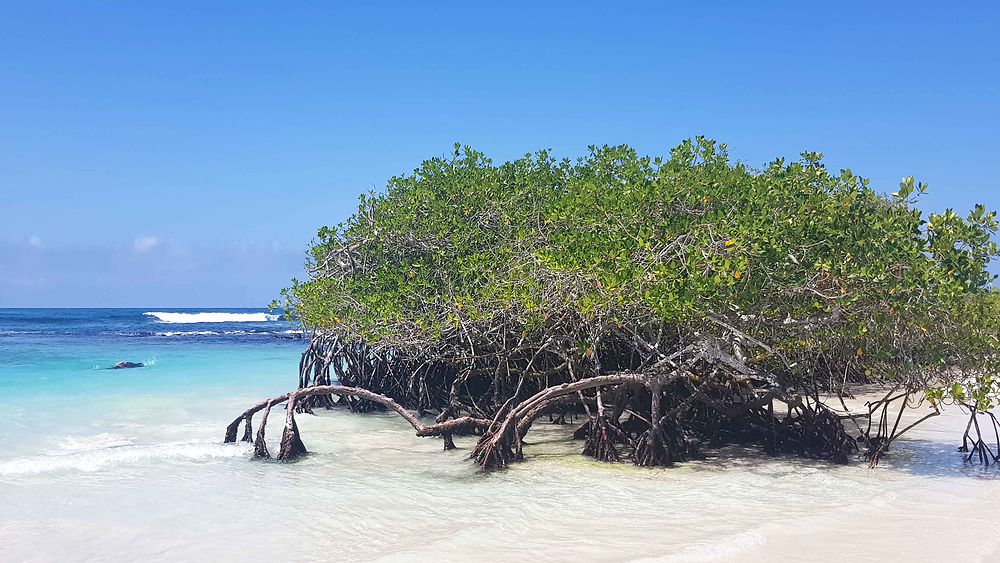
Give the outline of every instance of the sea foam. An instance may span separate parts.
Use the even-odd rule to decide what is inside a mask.
[[[246,457],[249,453],[249,444],[240,445],[197,442],[177,442],[151,445],[116,445],[94,450],[82,451],[66,454],[46,455],[17,458],[0,463],[0,476],[12,476],[42,474],[62,471],[79,472],[93,472],[108,466],[132,464],[150,460],[179,460],[194,461],[218,458]]]
[[[712,542],[694,545],[678,552],[657,558],[638,560],[644,562],[704,562],[722,560],[736,559],[744,557],[746,552],[766,542],[766,536],[758,530],[751,530],[744,532],[719,538]]]
[[[169,312],[144,312],[146,316],[154,317],[161,322],[173,324],[214,323],[253,322],[262,322],[275,321],[279,319],[279,315],[264,313],[248,313],[214,312],[185,313]]]
[[[79,453],[112,448],[117,447],[135,445],[132,441],[122,435],[110,433],[103,433],[95,435],[82,437],[72,436],[61,439],[58,444],[59,448],[67,453]]]

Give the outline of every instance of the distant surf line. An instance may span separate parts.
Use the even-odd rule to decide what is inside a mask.
[[[156,318],[159,322],[174,324],[217,323],[250,322],[266,322],[279,320],[280,316],[275,314],[261,313],[204,312],[194,313],[161,312],[145,312],[144,315]]]

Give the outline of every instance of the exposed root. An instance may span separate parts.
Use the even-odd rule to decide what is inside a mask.
[[[453,440],[453,436],[452,432],[442,432],[443,450],[446,451],[456,449],[456,446]],[[435,423],[441,423],[446,421],[452,414],[452,409],[449,407],[442,410],[442,411],[435,419]]]
[[[868,461],[870,469],[876,467],[889,448],[892,443],[906,432],[926,420],[940,414],[937,406],[933,406],[933,411],[899,431],[899,426],[903,413],[908,405],[910,393],[906,392],[893,396],[895,387],[882,399],[873,403],[869,403],[868,429],[857,439],[868,445],[863,457]],[[900,407],[890,431],[889,425],[889,409],[895,401],[900,401]],[[878,416],[877,430],[874,436],[871,432],[872,424]]]
[[[277,459],[283,461],[289,461],[308,453],[300,437],[299,431],[293,413],[294,409],[289,409],[288,420],[290,420],[290,424],[286,423],[283,433],[280,447]]]
[[[455,418],[431,425],[426,425],[416,416],[388,397],[365,389],[331,385],[303,389],[264,401],[248,409],[227,426],[226,443],[235,442],[239,424],[261,410],[269,409],[275,405],[288,402],[286,409],[286,422],[277,459],[282,460],[293,459],[307,452],[301,439],[294,415],[299,400],[318,394],[360,397],[371,403],[376,403],[399,414],[412,425],[418,436],[424,437],[460,433],[478,432],[489,426],[490,420],[466,416]],[[255,449],[266,451],[263,434],[258,431]]]
[[[751,419],[751,424],[759,428],[762,434],[767,435],[765,442],[765,451],[773,455],[790,453],[803,457],[830,461],[837,464],[847,464],[851,454],[857,451],[856,441],[847,434],[839,418],[822,404],[808,404],[794,403],[787,415],[780,419],[769,412],[761,411],[756,419]]]
[[[635,465],[645,467],[666,466],[673,465],[674,459],[669,442],[660,424],[656,424],[641,435],[636,442],[634,450],[631,456]]]
[[[243,437],[241,439],[242,442],[253,442],[253,432],[251,423],[252,415],[245,418],[245,425]]]
[[[989,466],[991,462],[995,464],[1000,463],[1000,422],[992,412],[979,410],[974,406],[969,406],[971,412],[970,419],[963,437],[963,444],[959,451],[965,453],[963,457],[965,463],[978,464]],[[994,437],[996,441],[996,453],[985,440],[978,419],[978,414],[982,414],[988,417],[988,421],[994,432]],[[970,434],[974,430],[975,438]]]
[[[233,422],[228,425],[225,434],[224,443],[235,443],[237,440],[237,435],[239,427],[240,422],[243,420],[245,415],[240,415],[242,416],[236,418]]]
[[[442,433],[443,443],[443,447],[444,451],[452,450],[457,448],[453,440],[452,432]]]
[[[263,413],[261,421],[254,444],[254,453],[252,457],[262,459],[270,459],[271,457],[266,445],[265,436],[265,428],[272,404],[269,401]]]
[[[520,459],[518,454],[513,450],[514,442],[513,429],[485,433],[476,445],[471,455],[477,464],[484,468],[491,469],[502,468]]]
[[[640,371],[625,364],[607,368],[617,371],[564,380],[517,378],[479,381],[456,380],[444,391],[429,386],[427,378],[448,376],[446,366],[426,362],[415,364],[371,354],[364,347],[338,348],[346,354],[335,362],[315,351],[303,368],[305,387],[264,401],[244,411],[226,429],[225,442],[235,442],[241,423],[245,442],[253,435],[252,418],[256,412],[265,411],[254,441],[254,457],[270,457],[263,430],[271,407],[286,402],[286,418],[276,459],[289,461],[306,453],[295,415],[326,404],[345,405],[355,411],[376,409],[395,412],[412,426],[417,436],[441,437],[444,450],[455,449],[454,435],[482,434],[469,457],[483,468],[502,468],[523,458],[523,439],[534,420],[555,413],[554,422],[566,422],[583,413],[587,421],[573,435],[585,440],[583,453],[603,462],[617,462],[623,457],[622,444],[630,444],[629,458],[637,466],[665,466],[699,457],[699,448],[738,444],[760,445],[768,454],[791,454],[845,464],[858,449],[857,442],[844,431],[845,416],[828,409],[819,399],[819,390],[799,395],[774,382],[771,375],[751,369],[710,339],[678,347],[672,354],[646,364]],[[898,430],[902,410],[889,416],[889,406],[906,408],[905,393],[892,397],[895,390],[868,408],[878,431],[861,432],[868,446],[867,459],[874,466],[895,439],[915,425]],[[1000,451],[1000,427],[992,417],[998,437],[995,451],[976,430],[976,438],[965,437],[966,461],[997,462]],[[360,377],[358,385],[315,385],[330,378],[330,370],[336,371],[337,378]],[[568,370],[568,359],[548,359],[549,375]],[[480,374],[499,373],[500,369],[491,363],[476,368]],[[428,425],[420,414],[438,411],[436,422]],[[533,357],[544,357],[541,349]],[[411,373],[407,380],[399,373]],[[372,385],[378,392],[360,385]]]
[[[616,462],[620,460],[620,454],[616,448],[616,444],[626,443],[626,439],[623,433],[604,416],[597,416],[590,419],[577,433],[586,428],[586,439],[583,450],[583,454],[604,462]]]

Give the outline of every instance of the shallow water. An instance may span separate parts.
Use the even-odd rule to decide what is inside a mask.
[[[593,462],[578,454],[582,444],[569,440],[569,427],[538,423],[529,434],[525,461],[501,472],[479,472],[466,459],[472,441],[458,439],[458,451],[442,452],[440,440],[417,438],[399,417],[332,412],[298,418],[310,455],[294,463],[255,462],[246,446],[220,444],[225,425],[249,404],[293,387],[301,341],[240,335],[122,337],[87,334],[0,336],[0,560],[313,560],[527,560],[771,561],[780,556],[815,560],[1000,561],[1000,469],[963,466],[955,447],[965,421],[958,411],[931,420],[898,445],[876,471],[861,463],[839,466],[793,458],[770,459],[748,450],[728,449],[704,461],[651,470]],[[156,357],[154,365],[134,370],[93,370],[93,365]],[[288,330],[287,326],[263,325],[264,335]]]

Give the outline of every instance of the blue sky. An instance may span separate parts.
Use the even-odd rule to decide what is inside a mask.
[[[590,144],[630,143],[642,152],[662,154],[682,139],[701,133],[729,144],[732,156],[754,165],[807,150],[823,151],[831,168],[849,167],[891,192],[905,174],[930,183],[925,209],[968,208],[978,201],[1000,209],[1000,4],[911,3],[814,3],[638,3],[626,8],[610,3],[297,3],[292,7],[242,2],[49,3],[3,2],[0,20],[0,306],[256,306],[268,303],[291,277],[302,275],[303,250],[318,226],[337,223],[352,211],[358,193],[382,186],[389,176],[411,170],[424,158],[446,154],[455,141],[473,145],[502,160],[547,147],[562,156],[580,156]]]

